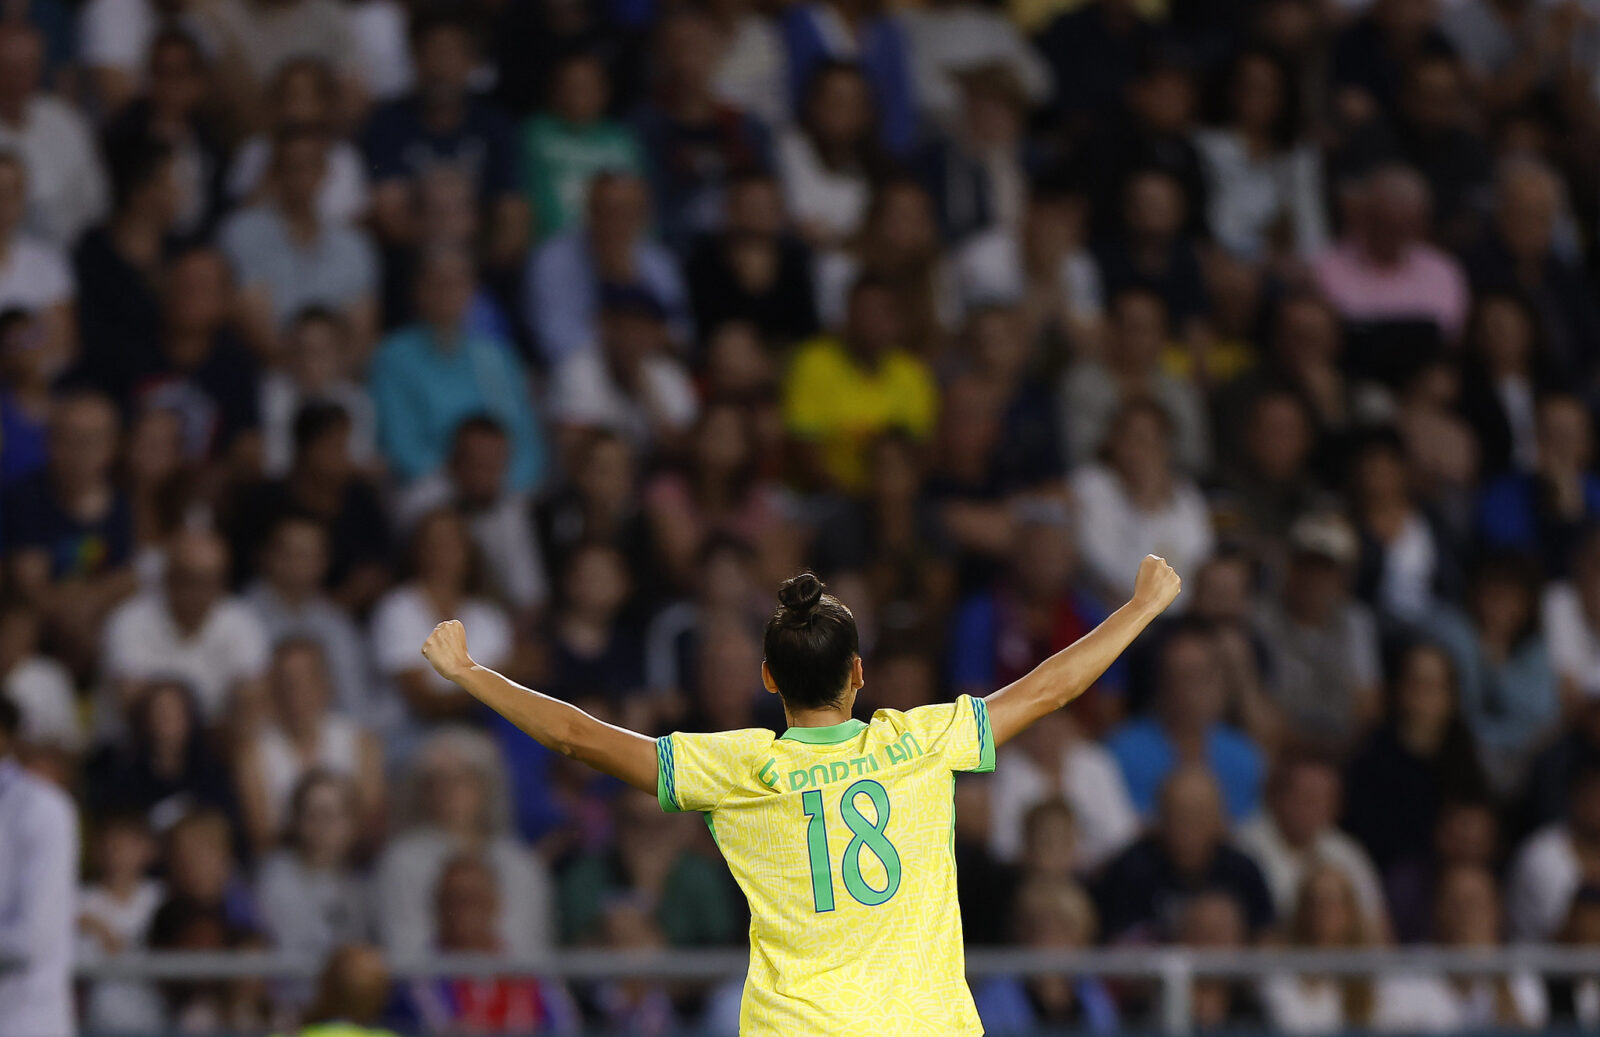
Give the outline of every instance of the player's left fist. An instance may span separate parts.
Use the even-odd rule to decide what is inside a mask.
[[[1134,603],[1152,614],[1158,614],[1166,609],[1177,596],[1181,589],[1181,579],[1164,558],[1154,555],[1146,555],[1142,561],[1136,577],[1133,599]]]
[[[468,653],[464,625],[459,620],[448,620],[438,624],[422,646],[422,654],[439,674],[447,679],[454,681],[471,669],[474,664]]]

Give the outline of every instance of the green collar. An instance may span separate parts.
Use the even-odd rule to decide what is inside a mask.
[[[865,729],[867,725],[859,719],[852,718],[836,725],[821,727],[790,727],[780,738],[811,744],[835,744],[849,740]]]

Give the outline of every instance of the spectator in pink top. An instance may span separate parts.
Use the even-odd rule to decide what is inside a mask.
[[[1468,282],[1456,259],[1423,239],[1429,220],[1430,196],[1426,181],[1410,167],[1392,164],[1375,170],[1351,191],[1346,232],[1338,243],[1314,262],[1313,273],[1319,287],[1347,323],[1432,321],[1446,342],[1456,342],[1464,326],[1470,305]]]

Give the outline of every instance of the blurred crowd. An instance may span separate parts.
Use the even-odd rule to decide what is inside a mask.
[[[1590,0],[929,0],[887,10],[873,0],[4,0],[0,13],[0,686],[17,711],[16,761],[69,794],[85,850],[73,926],[80,960],[152,949],[277,948],[308,957],[369,941],[400,962],[441,951],[526,956],[572,947],[740,947],[748,912],[705,830],[534,745],[431,672],[417,650],[437,620],[462,618],[477,661],[645,733],[784,725],[759,680],[759,632],[778,580],[810,566],[857,612],[867,662],[863,707],[900,709],[1002,686],[1089,629],[1126,597],[1140,556],[1163,553],[1186,579],[1179,606],[1082,700],[1004,749],[995,774],[959,782],[956,843],[970,946],[1600,943],[1600,496],[1593,427],[1600,391],[1600,6]],[[1312,1033],[1600,1022],[1600,985],[1512,975],[1197,984],[1199,1022]],[[737,990],[520,979],[401,983],[402,1018],[423,1031],[735,1031]],[[313,999],[309,985],[99,981],[80,991],[86,1028],[232,1033],[289,1021]],[[1148,1024],[1151,990],[1061,977],[978,984],[989,1032]]]

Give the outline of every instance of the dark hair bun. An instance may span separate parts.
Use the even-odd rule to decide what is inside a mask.
[[[780,602],[792,619],[802,621],[811,617],[822,597],[824,586],[813,573],[804,572],[784,582],[779,589],[778,596]]]

